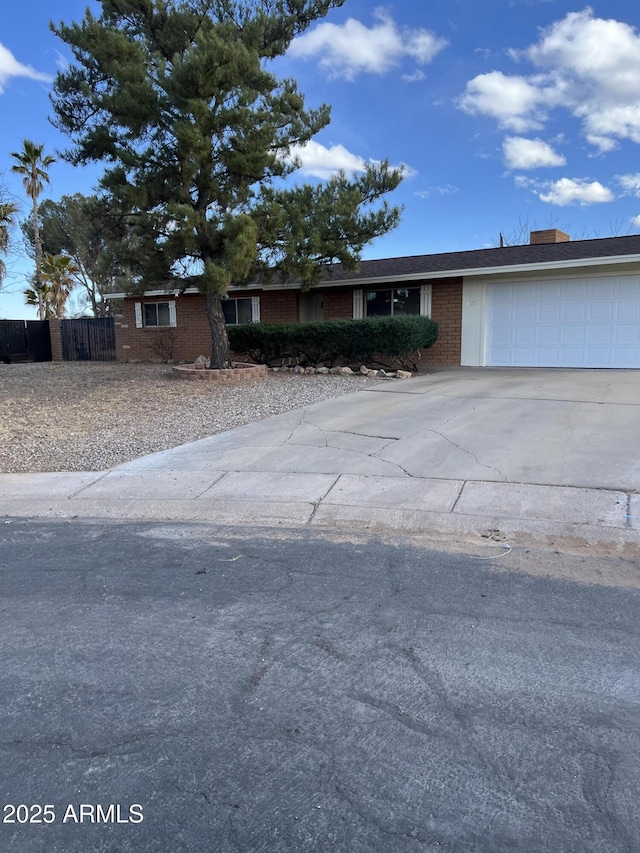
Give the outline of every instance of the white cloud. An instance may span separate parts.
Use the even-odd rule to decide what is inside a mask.
[[[634,100],[638,94],[638,75],[640,71],[640,38],[628,24],[611,19],[594,18],[592,10],[588,7],[581,12],[570,13],[563,19],[545,30],[540,41],[525,52],[527,56],[536,66],[548,68],[555,72],[564,71],[577,81],[590,81],[603,93],[609,92],[616,98],[627,96]]]
[[[540,85],[541,81],[528,80],[521,76],[508,76],[499,71],[494,71],[480,75],[468,82],[465,92],[459,100],[458,105],[468,113],[487,115],[496,119],[501,127],[518,132],[524,132],[534,129],[541,129],[546,119],[545,99]]]
[[[70,64],[68,60],[60,51],[56,50],[56,64],[59,69],[63,72],[67,72],[70,68]]]
[[[575,110],[575,115],[583,118],[587,140],[604,152],[616,147],[618,139],[629,139],[634,142],[640,143],[640,103],[606,106],[608,105],[599,105],[596,110],[590,102]],[[639,77],[638,98],[640,100],[640,79]],[[640,53],[640,43],[638,49]]]
[[[456,194],[460,191],[458,187],[448,184],[444,186],[436,186],[415,192],[415,195],[423,199],[428,198],[434,194],[442,196],[446,196]]]
[[[511,59],[531,62],[537,71],[530,75],[508,75],[496,70],[470,79],[458,104],[469,113],[487,115],[496,119],[501,126],[519,132],[543,127],[551,109],[564,108],[581,122],[584,135],[600,152],[612,150],[621,139],[629,139],[640,144],[640,36],[632,26],[617,20],[596,18],[588,7],[582,11],[570,13],[543,31],[537,43],[522,51],[510,51]]]
[[[296,158],[301,165],[300,170],[303,174],[326,180],[340,170],[348,172],[363,172],[366,167],[366,161],[361,157],[352,153],[344,146],[340,144],[327,147],[311,139],[305,146],[296,146],[291,149],[291,155]]]
[[[292,146],[289,157],[298,161],[300,174],[326,180],[341,170],[347,173],[364,172],[368,165],[379,165],[380,161],[371,159],[367,161],[362,157],[351,152],[343,144],[338,144],[328,147],[311,139],[305,146]],[[390,167],[401,170],[404,178],[411,178],[416,176],[417,172],[405,163]]]
[[[631,223],[634,227],[639,228],[640,228],[640,215],[636,216],[631,219]]]
[[[37,81],[50,83],[53,79],[50,75],[40,72],[31,67],[20,63],[7,48],[0,44],[0,95],[4,92],[6,84],[14,77],[25,77]]]
[[[566,165],[566,158],[554,150],[549,144],[538,138],[534,139],[529,139],[521,137],[507,137],[503,144],[505,163],[509,169],[532,169],[544,167],[556,167]]]
[[[617,176],[617,179],[623,188],[625,194],[635,195],[640,197],[640,174],[636,173],[637,174],[629,174]]]
[[[619,146],[616,140],[611,138],[592,133],[587,133],[586,137],[588,142],[598,149],[598,154],[603,154],[616,149]]]
[[[377,8],[374,12],[376,23],[370,29],[354,18],[349,18],[342,26],[325,22],[294,40],[289,50],[289,56],[306,59],[320,56],[319,67],[332,76],[352,80],[361,72],[384,74],[396,66],[403,57],[410,57],[420,65],[429,64],[447,44],[446,40],[438,37],[429,30],[399,27],[385,10]]]
[[[425,73],[422,70],[418,69],[416,71],[410,74],[406,74],[402,75],[403,81],[409,83],[419,82],[426,79]]]
[[[391,165],[391,168],[398,169],[402,170],[402,175],[404,179],[416,177],[419,173],[417,170],[405,163],[401,163],[398,165]]]
[[[578,203],[583,206],[599,203],[611,202],[614,198],[613,193],[597,181],[591,182],[584,180],[563,178],[549,185],[548,193],[540,192],[538,194],[541,201],[561,206],[566,206],[574,203]]]
[[[538,182],[526,176],[520,175],[514,176],[514,183],[516,187],[521,188],[530,188],[538,186]]]

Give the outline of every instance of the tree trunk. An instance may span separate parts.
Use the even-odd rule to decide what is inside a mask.
[[[209,292],[205,294],[206,311],[212,337],[210,367],[212,369],[221,369],[230,367],[229,346],[224,315],[221,302],[221,297],[217,294]]]
[[[32,199],[34,236],[35,256],[35,277],[34,282],[38,300],[38,311],[40,320],[45,319],[45,307],[43,302],[42,293],[41,266],[43,253],[39,227],[37,198],[33,194]]]

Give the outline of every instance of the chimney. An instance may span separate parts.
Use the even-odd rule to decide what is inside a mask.
[[[530,231],[530,245],[570,242],[570,236],[561,230],[555,229],[549,229],[545,230]]]

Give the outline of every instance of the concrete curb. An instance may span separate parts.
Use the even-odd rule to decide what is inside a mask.
[[[480,536],[514,544],[539,544],[549,547],[575,549],[592,548],[631,557],[640,555],[640,497],[617,491],[507,483],[357,475],[309,474],[244,471],[165,471],[124,472],[120,471],[36,474],[0,474],[0,494],[14,496],[0,499],[0,516],[6,518],[87,519],[218,523],[224,525],[305,527],[436,536]]]

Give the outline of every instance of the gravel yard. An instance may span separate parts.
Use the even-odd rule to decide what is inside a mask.
[[[175,377],[169,365],[84,362],[0,365],[0,472],[17,472],[102,470],[150,453],[170,448],[313,403],[357,391],[375,384],[378,380],[355,376],[270,374],[268,379],[237,386],[220,386],[216,383],[183,380]]]

